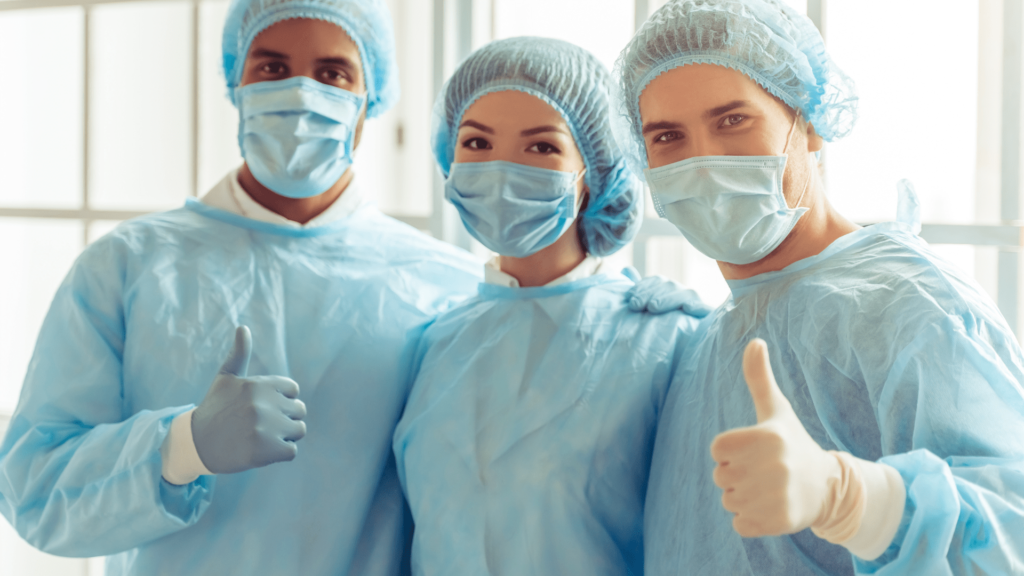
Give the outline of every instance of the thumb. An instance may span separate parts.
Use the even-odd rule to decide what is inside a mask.
[[[764,340],[757,338],[750,341],[744,352],[743,363],[744,376],[756,410],[757,420],[759,424],[772,417],[787,406],[788,402],[778,387],[771,368],[766,344]]]
[[[220,369],[220,373],[225,374],[229,374],[242,377],[246,376],[251,353],[251,334],[248,326],[240,326],[236,328],[234,346]]]

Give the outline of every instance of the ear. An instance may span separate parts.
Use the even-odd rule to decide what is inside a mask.
[[[817,134],[812,123],[807,123],[807,127],[806,131],[808,152],[811,153],[818,152],[823,149],[824,141],[822,137]]]

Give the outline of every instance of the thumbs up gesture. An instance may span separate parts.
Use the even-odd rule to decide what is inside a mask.
[[[248,327],[242,326],[236,329],[234,345],[204,399],[192,414],[191,429],[195,446],[202,463],[213,473],[233,473],[294,459],[297,453],[296,442],[305,436],[306,407],[298,398],[299,386],[294,380],[280,376],[246,376],[251,352],[251,335]]]
[[[841,477],[842,470],[836,456],[823,450],[808,434],[776,383],[770,366],[766,343],[759,338],[748,343],[743,360],[743,371],[756,411],[757,425],[731,430],[718,435],[711,444],[711,455],[717,463],[713,476],[715,484],[724,490],[722,501],[724,508],[734,514],[733,527],[742,537],[758,537],[795,533],[813,525],[825,516],[831,482]]]

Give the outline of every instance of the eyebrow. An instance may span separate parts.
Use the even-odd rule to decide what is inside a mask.
[[[681,128],[681,124],[676,122],[666,121],[661,121],[645,124],[643,127],[642,134],[645,135],[653,131],[668,129],[676,129]]]
[[[476,128],[486,133],[491,134],[495,134],[493,129],[473,120],[465,120],[459,125],[459,129],[467,126]]]
[[[520,135],[524,137],[549,132],[557,132],[565,134],[568,133],[563,129],[553,125],[545,125],[537,127],[528,129],[521,131]]]
[[[703,118],[708,119],[713,118],[724,114],[737,108],[738,108],[750,105],[750,102],[743,100],[736,100],[709,110],[704,113]]]
[[[290,59],[288,55],[261,48],[255,49],[252,54],[252,58],[268,58],[285,60]]]
[[[351,71],[356,69],[356,65],[351,59],[344,57],[328,57],[326,58],[321,58],[317,59],[317,64],[331,64],[339,66]]]

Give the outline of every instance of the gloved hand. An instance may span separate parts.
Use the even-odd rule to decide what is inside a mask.
[[[808,434],[774,379],[765,342],[755,338],[747,345],[743,360],[744,375],[755,406],[758,424],[749,427],[734,429],[718,435],[711,444],[711,455],[718,464],[713,475],[714,483],[724,490],[722,501],[725,510],[734,513],[733,527],[743,538],[789,534],[814,526],[835,528],[837,513],[848,526],[843,528],[845,538],[858,529],[863,509],[863,498],[859,492],[847,499],[844,484],[850,473],[835,453],[823,450]]]
[[[246,376],[251,352],[251,336],[248,327],[242,326],[236,329],[234,346],[202,402],[193,412],[191,426],[194,444],[202,462],[213,474],[233,473],[294,459],[297,453],[296,441],[305,436],[306,406],[298,399],[299,385],[291,379],[279,376]]]
[[[698,318],[702,318],[708,315],[713,308],[703,302],[694,290],[687,288],[676,282],[660,276],[652,276],[638,280],[634,270],[630,270],[634,276],[625,274],[638,283],[626,293],[626,300],[631,310],[638,312],[646,312],[654,314],[660,314],[681,309],[685,314]]]

